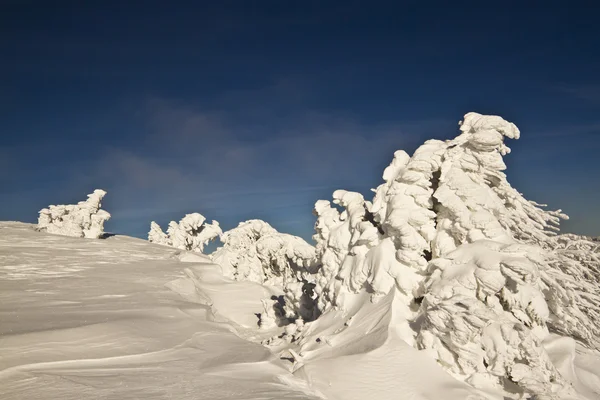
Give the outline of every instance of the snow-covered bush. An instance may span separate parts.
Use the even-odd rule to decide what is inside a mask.
[[[148,240],[154,243],[172,246],[179,249],[198,252],[203,252],[205,246],[223,234],[218,222],[213,220],[211,224],[205,223],[206,219],[204,216],[198,213],[192,213],[184,216],[179,222],[171,221],[168,226],[167,233],[164,233],[160,227],[156,222],[152,221],[150,230],[148,236]]]
[[[221,238],[223,246],[217,249],[211,256],[213,260],[220,265],[225,276],[237,280],[246,280],[274,286],[281,286],[292,278],[300,277],[302,273],[309,270],[314,263],[315,255],[315,249],[299,237],[287,234],[280,233],[263,220],[249,220],[224,233]]]
[[[51,205],[47,208],[40,210],[39,215],[37,229],[41,231],[45,231],[49,233],[75,237],[98,238],[104,234],[104,223],[110,218],[110,214],[101,208],[101,202],[106,193],[104,190],[96,189],[93,193],[88,195],[88,199],[80,202],[76,205]]]
[[[313,284],[305,278],[316,269],[315,258],[315,248],[297,236],[280,233],[263,220],[250,220],[241,223],[235,228],[224,233],[221,238],[223,246],[217,249],[211,256],[212,260],[221,266],[224,275],[235,280],[245,280],[282,288],[286,301],[282,313],[289,318],[301,317],[311,320],[316,317],[312,291]],[[265,306],[265,313],[276,319],[272,314],[273,306],[278,307],[282,305],[278,302],[266,301]]]
[[[502,157],[510,152],[503,138],[519,139],[520,133],[516,126],[499,117],[468,113],[460,125],[461,135],[450,141],[429,140],[411,156],[398,150],[383,175],[384,183],[377,188],[372,202],[366,201],[361,194],[339,190],[333,194],[333,201],[341,210],[322,199],[314,205],[317,218],[315,239],[318,270],[302,280],[314,282],[319,312],[347,317],[356,312],[358,299],[365,293],[375,302],[395,290],[396,324],[407,342],[421,349],[428,349],[449,372],[477,387],[505,388],[508,395],[534,395],[538,398],[557,398],[568,395],[572,390],[552,364],[543,346],[550,329],[577,338],[590,347],[600,348],[600,295],[597,289],[600,273],[598,246],[586,239],[555,234],[560,218],[567,218],[559,211],[545,211],[539,204],[527,200],[507,182]],[[292,329],[301,352],[309,341],[301,339],[319,324],[337,318],[320,318],[306,329]]]

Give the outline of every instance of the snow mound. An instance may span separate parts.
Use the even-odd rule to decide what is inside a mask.
[[[168,226],[167,233],[164,233],[160,227],[156,222],[152,221],[150,230],[148,236],[148,240],[153,243],[171,246],[179,249],[198,252],[203,252],[205,246],[209,243],[222,235],[222,231],[218,222],[213,220],[211,224],[205,223],[206,219],[204,216],[198,213],[192,213],[184,216],[179,222],[171,221]]]
[[[88,199],[80,202],[76,205],[52,205],[39,211],[39,215],[37,229],[41,231],[45,231],[49,233],[67,236],[91,238],[100,238],[104,233],[104,223],[110,219],[110,214],[101,208],[101,202],[106,193],[104,190],[96,189],[93,193],[88,195]]]
[[[384,182],[376,190],[372,201],[365,200],[361,194],[340,190],[333,193],[333,204],[322,199],[315,204],[317,271],[302,277],[303,281],[314,282],[315,305],[322,314],[315,322],[306,322],[300,314],[282,336],[267,341],[272,347],[291,352],[297,362],[315,343],[314,331],[329,329],[339,334],[369,302],[375,303],[395,292],[394,316],[389,323],[405,342],[432,355],[447,372],[477,388],[498,393],[505,397],[576,398],[572,383],[559,372],[543,346],[551,331],[576,338],[589,348],[600,349],[600,294],[597,289],[600,273],[598,246],[586,239],[556,234],[560,218],[567,218],[559,211],[546,211],[538,204],[526,199],[507,182],[503,157],[511,151],[504,143],[504,138],[519,139],[519,128],[499,117],[467,113],[460,125],[460,136],[448,141],[430,140],[418,148],[412,157],[403,151],[397,151],[392,162],[383,173]]]

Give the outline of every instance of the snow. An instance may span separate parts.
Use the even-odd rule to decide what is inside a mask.
[[[76,205],[52,205],[39,211],[38,228],[40,230],[55,234],[75,237],[98,238],[104,234],[104,224],[110,217],[109,213],[101,209],[101,202],[106,192],[100,189],[96,189],[93,193],[88,195],[88,199],[80,202]]]
[[[511,153],[504,140],[520,138],[519,128],[500,117],[468,113],[462,119],[458,136],[448,141],[428,140],[411,155],[397,150],[371,200],[357,192],[335,190],[331,201],[317,200],[313,212],[317,218],[313,246],[297,237],[279,232],[262,220],[250,220],[223,234],[217,221],[209,225],[201,214],[187,214],[179,223],[172,221],[165,233],[152,221],[148,242],[120,236],[85,241],[47,233],[85,235],[86,222],[98,217],[103,192],[76,206],[62,206],[41,210],[38,231],[22,223],[0,223],[0,385],[10,398],[173,398],[432,399],[600,399],[600,245],[589,237],[557,234],[559,223],[566,215],[524,198],[506,179],[503,157]],[[207,242],[218,237],[224,245],[208,256],[201,254]]]
[[[219,268],[200,254],[191,262],[180,262],[180,251],[133,238],[115,236],[102,240],[83,241],[34,231],[32,225],[2,222],[0,226],[0,382],[2,400],[33,399],[165,399],[259,399],[270,398],[319,399],[304,381],[294,377],[266,348],[236,336],[232,323],[214,321],[209,306],[197,301],[188,301],[165,285],[186,277],[184,268],[195,268],[209,274],[220,274]],[[229,298],[229,308],[235,311],[236,298]]]

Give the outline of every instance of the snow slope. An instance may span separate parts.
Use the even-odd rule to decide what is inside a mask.
[[[238,337],[234,332],[232,323],[215,323],[209,306],[187,300],[164,285],[186,276],[183,267],[190,266],[207,273],[220,271],[205,258],[195,254],[191,262],[181,262],[174,249],[127,237],[118,236],[94,240],[58,236],[34,231],[33,225],[1,222],[0,227],[0,391],[2,400],[31,399],[262,399],[269,398],[314,399],[319,398],[300,379],[294,378],[266,348]],[[248,308],[242,311],[252,311],[252,293],[243,285],[238,292],[246,293]],[[236,302],[237,291],[230,291],[230,302]],[[259,312],[262,304],[255,298],[254,307]]]
[[[576,352],[594,356],[600,348],[600,255],[597,244],[581,237],[556,234],[560,218],[568,218],[559,211],[546,211],[544,206],[524,198],[506,179],[503,157],[511,152],[504,140],[520,138],[517,126],[499,117],[468,113],[460,123],[460,134],[449,141],[428,140],[410,156],[400,149],[383,174],[384,183],[377,187],[373,201],[366,200],[362,194],[341,190],[333,192],[333,204],[321,199],[315,203],[316,226],[316,267],[302,275],[302,284],[310,283],[318,318],[313,321],[298,313],[283,332],[263,342],[294,360],[297,371],[310,370],[317,364],[335,363],[336,367],[319,369],[316,387],[326,392],[330,386],[317,383],[335,379],[330,371],[346,366],[354,373],[364,364],[364,354],[393,354],[403,342],[429,355],[452,376],[478,390],[472,390],[470,395],[497,398],[575,399],[600,397],[595,378],[582,383],[572,371],[577,369]],[[397,359],[379,359],[374,378],[381,377],[382,371],[395,368]],[[378,384],[382,393],[396,393],[395,383],[390,379]],[[360,355],[362,362],[340,362],[337,356]],[[460,398],[465,395],[446,391],[445,398]],[[391,297],[395,300],[382,308],[374,306]],[[350,390],[345,397],[358,396],[359,390]],[[554,332],[560,334],[558,342],[553,339]]]

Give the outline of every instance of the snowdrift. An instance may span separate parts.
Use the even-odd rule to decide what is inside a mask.
[[[100,189],[96,189],[93,193],[88,195],[88,199],[80,202],[76,205],[52,205],[39,211],[38,229],[50,233],[67,236],[91,238],[100,238],[104,233],[104,223],[110,219],[110,214],[101,209],[101,202],[106,192]]]

